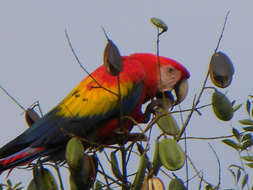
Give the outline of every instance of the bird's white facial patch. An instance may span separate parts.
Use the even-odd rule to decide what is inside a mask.
[[[165,65],[160,67],[161,79],[161,84],[159,86],[159,90],[162,91],[171,91],[174,87],[176,83],[180,80],[181,76],[181,71],[180,71],[169,65]]]

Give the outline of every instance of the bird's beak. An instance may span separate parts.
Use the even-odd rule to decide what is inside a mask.
[[[182,79],[184,80],[179,81],[175,86],[174,88],[177,99],[176,98],[175,105],[176,105],[180,104],[185,98],[187,96],[188,90],[188,83],[187,79]]]
[[[165,106],[168,107],[174,106],[179,104],[184,100],[187,95],[188,91],[188,84],[187,79],[183,79],[178,82],[171,91],[158,92],[156,96],[157,99],[162,99],[164,95],[165,100],[166,99],[165,103],[166,101],[168,105]]]

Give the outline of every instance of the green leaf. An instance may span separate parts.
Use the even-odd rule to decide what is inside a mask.
[[[222,93],[216,90],[213,94],[212,97],[212,105],[213,111],[218,119],[222,120],[223,121],[227,121],[231,120],[233,116],[233,112],[232,105],[229,99]]]
[[[253,162],[253,156],[241,156],[241,160],[242,159],[246,161]]]
[[[103,183],[97,180],[96,180],[95,184],[95,188],[93,189],[98,190],[102,190],[103,188]]]
[[[244,120],[239,120],[239,123],[243,125],[253,125],[253,120],[249,119],[242,119]]]
[[[238,183],[240,179],[241,175],[241,171],[242,170],[238,169],[236,175],[236,183]]]
[[[118,161],[116,157],[116,153],[115,152],[111,152],[110,156],[111,158],[111,168],[113,173],[117,179],[122,180],[123,180],[123,177],[119,168],[119,166]]]
[[[147,167],[148,163],[148,161],[147,161],[145,153],[143,153],[140,158],[138,171],[137,171],[133,184],[133,188],[134,190],[138,190],[142,188],[141,187],[143,183],[145,175],[145,171]]]
[[[235,149],[236,150],[237,150],[241,147],[232,140],[228,139],[224,139],[223,141],[222,139],[222,142],[231,147]]]
[[[244,127],[243,130],[251,132],[253,131],[253,126],[248,126],[250,127]]]
[[[248,182],[248,174],[245,174],[242,180],[241,188],[242,187],[241,189],[243,190],[245,186]]]
[[[12,187],[12,183],[10,179],[7,179],[6,184],[7,182],[8,187]]]
[[[235,112],[238,110],[242,107],[242,104],[239,104],[237,105],[232,108],[234,113]]]
[[[186,190],[186,186],[185,188],[183,181],[181,179],[177,178],[174,179],[173,178],[169,184],[168,189],[169,190]]]
[[[249,133],[244,135],[243,136],[241,141],[243,142],[247,140],[252,138],[252,135]]]
[[[168,112],[163,111],[156,116],[159,117],[161,115],[165,114],[164,116],[160,117],[157,121],[157,123],[160,129],[165,133],[169,135],[176,136],[179,132],[180,131],[176,121],[172,115],[167,113]]]
[[[247,100],[246,103],[246,110],[249,116],[250,116],[250,113],[251,105],[249,100]]]
[[[162,165],[159,155],[159,142],[157,138],[155,142],[154,154],[153,158],[152,167],[153,170],[155,175],[157,175],[157,172],[158,174],[160,168]]]
[[[238,130],[234,128],[232,128],[232,132],[233,134],[240,143],[241,136]]]
[[[162,32],[166,32],[168,30],[168,26],[165,24],[166,23],[161,20],[161,19],[154,17],[153,16],[150,20],[153,25],[163,30],[162,31]]]
[[[253,163],[246,163],[246,164],[249,168],[253,168]]]
[[[235,181],[236,177],[235,172],[231,169],[230,168],[228,169],[232,175]]]
[[[247,140],[242,144],[241,149],[244,150],[248,148],[253,145],[253,141],[250,139]]]
[[[205,190],[215,190],[217,189],[212,186],[214,185],[209,184],[205,186]]]
[[[84,148],[81,142],[78,138],[74,137],[69,140],[66,149],[66,160],[68,164],[70,167],[71,168],[75,170],[79,170],[81,167],[82,157],[83,159]]]
[[[233,164],[232,164],[228,167],[231,168],[238,168],[244,171],[244,170],[241,166]]]
[[[176,140],[164,138],[159,144],[159,156],[162,164],[169,170],[173,171],[178,170],[183,167],[183,166],[185,162],[185,155],[184,153],[178,144]]]

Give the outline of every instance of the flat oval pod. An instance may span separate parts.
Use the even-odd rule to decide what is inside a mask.
[[[51,172],[47,169],[44,168],[42,174],[45,180],[44,182],[48,185],[48,188],[47,189],[53,190],[57,190],[58,188],[57,183],[54,177]]]
[[[39,167],[41,168],[34,168],[34,178],[29,185],[29,186],[31,189],[35,187],[36,185],[36,189],[41,190],[47,189],[54,190],[58,190],[58,187],[55,179],[51,172],[47,169],[43,167]]]
[[[212,97],[212,104],[213,110],[217,118],[223,121],[229,121],[233,116],[233,111],[232,104],[228,98],[222,93],[216,90],[213,94]]]
[[[78,170],[72,169],[70,166],[70,172],[71,174],[69,180],[71,188],[71,190],[77,189],[75,190],[82,189],[88,189],[90,187],[89,178],[90,173],[89,172],[89,163],[88,159],[85,154],[85,156],[83,158],[82,163],[80,165],[81,168]]]
[[[83,154],[83,157],[81,163],[78,165],[80,165],[80,169],[77,170],[72,168],[71,166],[69,169],[71,174],[69,179],[70,183],[71,189],[75,189],[77,187],[78,187],[77,189],[90,189],[93,185],[94,184],[97,172],[97,161],[95,157],[85,154]]]
[[[153,16],[150,20],[153,25],[161,29],[162,29],[163,32],[166,32],[168,29],[168,27],[165,23],[165,22],[158,18],[154,17]]]
[[[153,177],[148,179],[148,184],[149,190],[165,190],[164,184],[163,183],[160,178],[156,177]]]
[[[168,190],[186,190],[186,186],[185,188],[183,181],[181,179],[177,178],[176,178],[172,180],[171,181],[168,187]]]
[[[147,161],[145,153],[143,153],[140,158],[138,170],[135,176],[135,178],[133,184],[133,188],[134,190],[138,190],[142,188],[141,187],[143,183],[145,175],[145,171],[147,167],[148,164]]]
[[[185,155],[184,153],[178,144],[176,140],[164,138],[159,144],[159,154],[161,162],[167,169],[173,171],[178,170],[183,167],[183,166],[185,162]]]
[[[66,149],[66,160],[71,169],[76,170],[82,169],[81,168],[81,164],[82,164],[84,148],[81,142],[78,138],[74,137],[68,141],[68,143]]]
[[[222,52],[218,52],[214,53],[211,59],[209,66],[210,76],[211,80],[215,86],[222,88],[226,88],[227,87],[231,84],[234,72],[234,68],[232,62],[226,54]]]
[[[104,50],[104,65],[108,73],[114,76],[119,75],[120,72],[123,71],[123,67],[122,58],[120,54],[119,50],[115,44],[114,45],[113,41],[108,38],[107,39],[108,41],[106,46]]]
[[[162,111],[162,109],[160,109],[158,114],[156,115],[160,118],[157,121],[157,123],[160,129],[165,133],[169,135],[176,136],[179,132],[180,130],[178,126],[176,121],[172,115],[167,113],[166,111]],[[164,116],[161,116],[162,115]]]
[[[154,175],[158,175],[157,174],[159,170],[162,165],[161,160],[160,162],[159,151],[159,142],[157,138],[155,141],[154,156],[153,154],[152,168]]]
[[[112,151],[110,155],[111,161],[111,168],[114,175],[117,179],[122,180],[123,180],[123,176],[122,176],[118,162],[116,155],[116,154],[113,150],[113,153]]]

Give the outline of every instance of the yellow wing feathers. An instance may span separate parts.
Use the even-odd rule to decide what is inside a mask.
[[[89,77],[88,77],[80,83],[77,87],[72,90],[71,93],[56,107],[60,110],[57,113],[57,115],[65,117],[91,117],[95,115],[104,114],[116,107],[118,104],[118,96],[98,86],[96,82]],[[133,82],[121,82],[121,86],[120,86],[122,98],[126,97],[133,87]],[[117,94],[118,94],[118,89],[117,80],[114,81],[99,83],[104,87]]]

